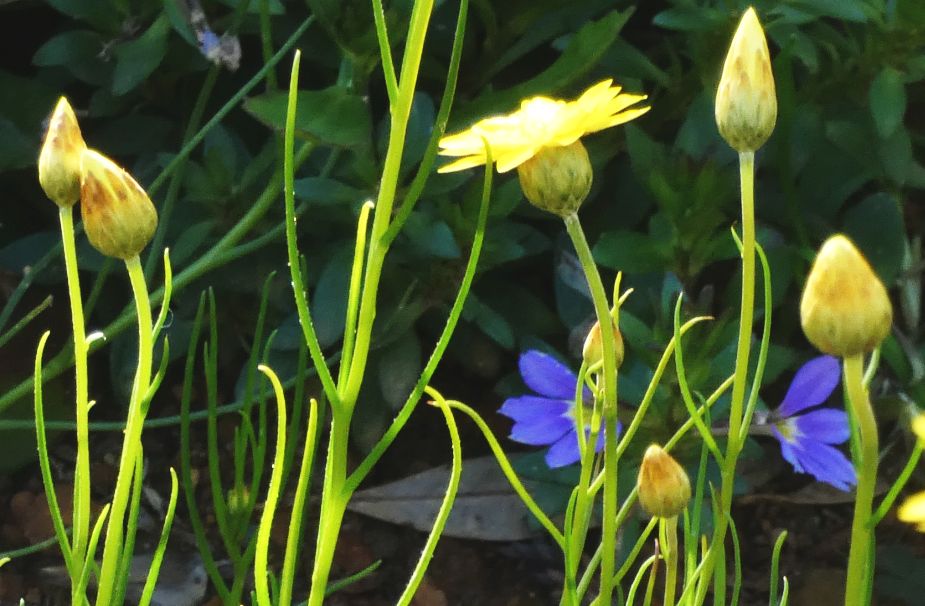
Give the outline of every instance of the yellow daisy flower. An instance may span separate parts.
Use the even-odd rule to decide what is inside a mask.
[[[914,494],[908,498],[899,508],[897,512],[898,517],[901,521],[916,524],[916,529],[920,532],[925,532],[925,491]],[[912,428],[921,443],[925,443],[925,414],[921,414],[912,420]]]
[[[461,158],[439,168],[440,173],[453,172],[485,164],[486,160],[483,138],[489,143],[498,173],[506,173],[527,161],[544,148],[569,146],[585,135],[630,121],[646,113],[651,108],[647,106],[631,107],[646,99],[646,95],[621,93],[621,88],[609,78],[594,85],[573,101],[537,96],[522,101],[519,109],[509,114],[482,119],[463,132],[443,137],[439,143],[441,155]]]

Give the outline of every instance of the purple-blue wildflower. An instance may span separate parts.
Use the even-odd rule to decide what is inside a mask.
[[[524,383],[535,393],[506,399],[499,412],[515,421],[509,437],[513,440],[530,445],[551,445],[544,459],[551,469],[573,464],[581,459],[574,412],[577,377],[571,370],[551,356],[536,350],[530,350],[523,353],[519,360],[519,369]],[[586,409],[585,419],[589,419],[593,396],[586,385],[583,389],[582,402]],[[597,453],[602,450],[605,441],[599,435],[596,445]],[[590,428],[585,428],[587,436]]]
[[[797,371],[781,404],[771,416],[773,436],[780,442],[783,456],[797,472],[811,474],[819,481],[827,483],[840,490],[849,491],[857,481],[854,467],[841,451],[833,446],[847,441],[850,436],[848,417],[844,411],[831,408],[819,408],[803,414],[796,414],[825,403],[840,382],[840,365],[837,358],[830,356],[822,356],[810,360]]]

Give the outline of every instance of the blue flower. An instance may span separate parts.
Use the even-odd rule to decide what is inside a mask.
[[[536,395],[532,394],[510,398],[505,401],[499,412],[515,421],[509,437],[513,440],[530,445],[551,445],[544,459],[551,469],[573,464],[581,459],[574,412],[577,377],[564,365],[551,356],[540,351],[530,350],[522,354],[519,360],[520,373],[525,383]],[[587,409],[586,418],[590,418],[590,407],[593,403],[593,394],[584,386],[582,400]],[[599,434],[596,446],[597,453],[602,450],[604,443]],[[586,426],[586,436],[590,432]]]
[[[838,359],[831,356],[822,356],[810,360],[798,370],[781,404],[772,415],[772,434],[780,443],[783,456],[797,472],[811,474],[819,481],[827,483],[840,490],[849,491],[857,481],[854,467],[841,451],[833,446],[847,441],[850,436],[848,417],[844,411],[831,408],[819,408],[803,414],[797,414],[822,404],[833,392],[840,380],[840,365]]]

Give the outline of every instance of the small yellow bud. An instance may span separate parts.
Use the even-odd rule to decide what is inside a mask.
[[[593,172],[587,152],[579,139],[566,146],[545,147],[517,167],[521,188],[529,202],[541,209],[565,217],[576,212],[590,191],[593,176]]]
[[[38,165],[39,182],[48,197],[60,207],[71,207],[78,201],[80,193],[80,176],[81,156],[86,147],[74,112],[66,98],[61,96],[50,118],[47,132],[40,153]]]
[[[764,144],[770,136],[776,123],[777,105],[775,86],[767,43],[764,32],[754,9],[750,7],[743,15],[727,53],[717,93],[715,105],[715,116],[719,132],[731,147],[740,152],[754,152]]]
[[[127,260],[137,255],[148,243],[154,234],[157,224],[157,213],[153,204],[144,190],[131,175],[104,155],[94,150],[89,149],[84,152],[82,161],[81,198],[81,211],[84,228],[91,244],[104,255]]]
[[[603,349],[601,328],[600,323],[596,321],[586,337],[584,342],[582,354],[585,362],[590,366],[600,363],[603,359]],[[616,368],[621,366],[625,356],[624,344],[621,332],[617,326],[612,324],[614,337]]]
[[[830,237],[820,248],[809,274],[802,296],[800,308],[802,328],[809,341],[823,353],[843,357],[866,353],[876,348],[888,335],[892,321],[892,307],[886,289],[864,257],[849,239],[841,234]]]
[[[646,449],[640,468],[637,483],[639,503],[646,512],[653,517],[670,518],[677,516],[686,508],[691,496],[691,488],[689,479],[685,471],[675,459],[657,444],[652,444]]]

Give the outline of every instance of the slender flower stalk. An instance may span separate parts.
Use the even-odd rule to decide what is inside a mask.
[[[874,562],[874,545],[875,530],[872,520],[873,501],[878,467],[879,445],[876,421],[866,389],[863,384],[863,355],[857,354],[844,358],[844,378],[850,406],[859,429],[860,459],[858,463],[857,483],[854,515],[852,523],[851,538],[845,592],[845,606],[861,606],[867,603]]]
[[[703,580],[713,577],[718,561],[724,562],[725,539],[731,507],[737,460],[744,443],[745,399],[748,376],[754,305],[755,273],[754,166],[755,153],[770,137],[776,121],[777,105],[774,81],[766,39],[756,12],[750,7],[740,21],[727,54],[715,101],[715,114],[718,130],[727,143],[739,153],[742,235],[741,239],[742,277],[739,329],[729,419],[729,434],[721,471],[720,497],[711,546],[704,565]],[[695,603],[702,603],[709,583],[703,582]],[[724,572],[716,579],[725,578]]]
[[[678,541],[677,536],[678,516],[659,519],[660,544],[665,563],[665,583],[662,603],[666,605],[674,605],[677,581],[678,563]]]
[[[141,455],[141,437],[145,413],[143,402],[151,382],[153,339],[151,310],[142,266],[137,254],[125,262],[134,295],[138,320],[138,362],[132,390],[115,491],[109,515],[100,574],[99,588],[96,602],[98,606],[109,606],[117,585],[125,581],[117,579],[116,572],[121,558],[132,556],[123,552],[123,544],[125,517],[130,495],[136,461]]]
[[[602,604],[609,604],[612,596],[616,546],[618,498],[617,493],[618,472],[617,467],[617,384],[616,345],[613,330],[602,330],[603,371],[601,375],[603,392],[604,448],[604,463],[603,526],[601,572],[601,583],[598,601]],[[598,323],[605,327],[613,322],[605,289],[577,215],[573,213],[564,218],[567,231],[572,241],[590,289]],[[581,519],[578,514],[576,505],[576,519]],[[578,558],[580,554],[574,554],[572,558]]]
[[[879,448],[876,420],[864,381],[863,357],[878,348],[889,332],[892,321],[892,306],[884,286],[866,260],[849,239],[840,234],[829,238],[820,248],[809,274],[801,299],[801,325],[808,339],[819,349],[827,353],[842,357],[844,382],[858,438],[859,448],[855,462],[857,485],[848,564],[845,599],[846,606],[859,606],[868,603],[872,586],[874,551],[873,544],[876,521],[873,514],[873,501],[877,475]]]
[[[49,121],[49,126],[39,157],[39,182],[50,199],[58,205],[62,243],[71,313],[75,376],[75,417],[77,450],[75,466],[72,518],[73,530],[71,561],[67,563],[71,576],[71,586],[74,591],[79,587],[79,571],[86,557],[90,521],[89,407],[87,362],[88,350],[76,251],[72,210],[80,195],[80,176],[81,156],[86,148],[75,114],[66,98],[61,96]],[[79,597],[75,594],[71,599],[76,603]]]

